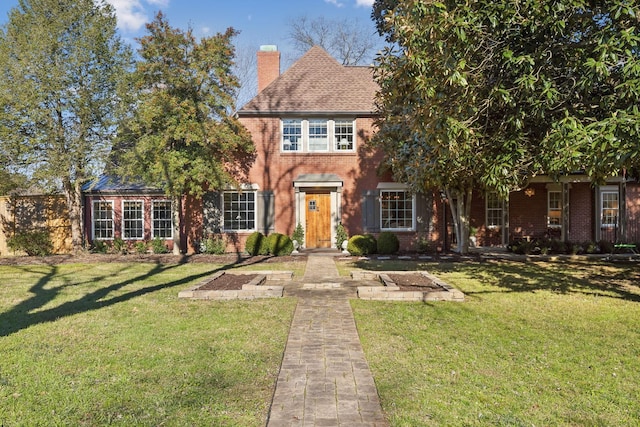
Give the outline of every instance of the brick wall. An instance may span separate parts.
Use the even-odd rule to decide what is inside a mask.
[[[635,242],[636,244],[640,244],[640,184],[636,183],[627,183],[626,188],[626,209],[627,213],[626,217],[627,223],[627,234],[626,238],[627,242]]]
[[[594,238],[594,215],[595,210],[594,201],[594,193],[590,183],[572,183],[569,192],[569,209],[570,213],[569,218],[569,228],[566,239],[570,242],[576,243],[592,241]]]

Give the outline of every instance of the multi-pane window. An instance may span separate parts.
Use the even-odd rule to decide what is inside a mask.
[[[124,239],[142,239],[144,231],[143,202],[141,201],[122,201],[122,234]]]
[[[503,225],[504,209],[504,202],[499,196],[497,192],[489,192],[486,196],[486,226],[490,228],[500,227]]]
[[[337,151],[353,150],[353,121],[349,120],[335,120],[334,125],[334,135],[336,146],[335,146]]]
[[[328,128],[326,120],[308,120],[309,132],[309,151],[328,151]]]
[[[548,191],[548,226],[553,228],[556,227],[561,227],[562,223],[562,193],[559,191]]]
[[[618,225],[619,205],[619,196],[617,191],[601,191],[601,223],[602,227],[614,227]]]
[[[93,208],[92,218],[93,226],[93,238],[98,240],[105,239],[113,239],[114,235],[113,207],[113,203],[109,201],[93,201]]]
[[[283,137],[282,144],[282,151],[298,151],[302,149],[302,120],[295,119],[282,120],[282,133]]]
[[[152,204],[152,233],[154,238],[167,239],[171,239],[173,235],[172,206],[171,201],[154,201]]]
[[[380,196],[381,220],[381,228],[392,230],[412,230],[414,226],[414,197],[404,190],[381,190]]]
[[[223,208],[224,230],[254,230],[256,226],[256,193],[249,191],[247,192],[227,192],[223,193]]]

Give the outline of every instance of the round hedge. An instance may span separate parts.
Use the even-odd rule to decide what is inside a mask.
[[[400,246],[398,237],[394,233],[387,231],[381,233],[378,237],[377,244],[377,252],[380,254],[394,254],[398,251]]]
[[[249,255],[254,256],[258,255],[261,251],[261,249],[265,244],[264,240],[264,235],[257,231],[250,235],[247,239],[245,243],[245,250]]]
[[[377,244],[376,240],[374,236],[369,234],[364,235],[355,235],[351,237],[348,241],[347,251],[351,254],[357,256],[366,255],[370,254],[375,253]]]
[[[275,256],[284,256],[289,255],[293,252],[294,248],[293,243],[290,237],[280,233],[273,233],[268,235],[266,239],[266,245],[268,249],[269,253]]]

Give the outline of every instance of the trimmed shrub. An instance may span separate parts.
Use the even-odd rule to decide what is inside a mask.
[[[157,237],[152,240],[151,245],[154,254],[165,254],[169,252],[169,251],[163,240]]]
[[[283,234],[279,233],[273,233],[267,236],[266,241],[269,253],[275,256],[283,256],[290,255],[294,249],[292,240],[287,236]]]
[[[226,252],[226,241],[220,236],[210,236],[203,239],[200,245],[200,252],[206,254],[210,254],[221,255]]]
[[[349,253],[356,256],[360,256],[375,253],[377,243],[374,236],[368,234],[366,235],[355,235],[351,237],[348,241],[347,249]]]
[[[24,251],[30,256],[43,256],[51,254],[53,250],[53,245],[50,239],[49,233],[45,231],[32,231],[30,232],[15,233],[17,234],[7,240],[7,246],[14,251]]]
[[[261,232],[256,231],[250,235],[247,239],[245,243],[245,250],[249,255],[254,256],[262,253],[261,248],[265,248],[266,244],[264,236]]]
[[[298,243],[300,248],[303,246],[304,242],[304,230],[301,224],[299,223],[298,223],[291,238],[292,240],[296,240]]]
[[[340,222],[337,226],[336,231],[336,246],[338,249],[342,249],[342,244],[344,241],[349,239],[349,237],[344,227]]]
[[[400,243],[398,237],[394,233],[387,231],[381,233],[378,237],[377,244],[377,253],[382,254],[395,254],[399,249]]]

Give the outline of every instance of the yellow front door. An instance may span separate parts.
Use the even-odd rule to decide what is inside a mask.
[[[306,248],[331,248],[331,206],[329,193],[307,193],[305,198],[306,206]]]

